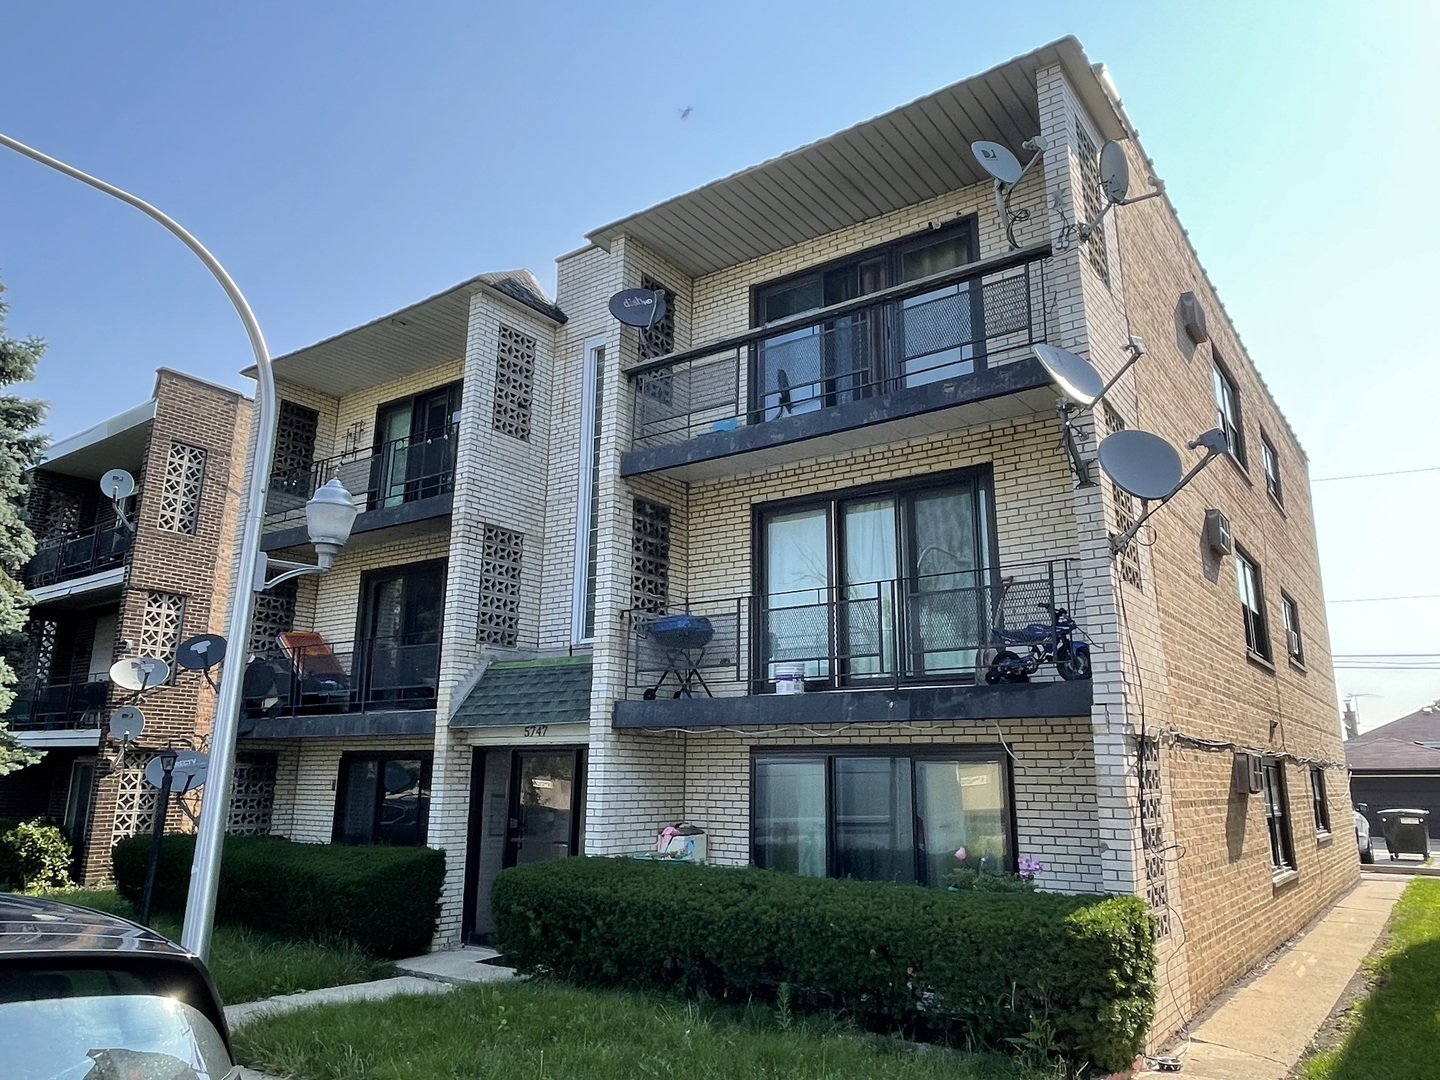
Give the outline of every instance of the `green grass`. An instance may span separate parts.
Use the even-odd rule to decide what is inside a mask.
[[[244,927],[223,925],[215,927],[209,966],[224,1003],[231,1004],[299,991],[362,982],[394,975],[394,966],[345,943],[293,942]],[[134,907],[112,889],[53,890],[40,895],[134,919]],[[155,930],[176,941],[182,928],[179,919],[160,914],[151,921]]]
[[[744,1009],[630,993],[585,991],[557,984],[513,983],[470,987],[440,996],[404,996],[378,1002],[317,1007],[252,1022],[235,1033],[238,1055],[244,1064],[276,1075],[318,1080],[409,1080],[413,1078],[504,1078],[508,1080],[642,1080],[647,1077],[849,1080],[1053,1080],[1054,1069],[1032,1070],[1001,1056],[963,1054],[934,1047],[921,1053],[908,1043],[860,1033],[837,1023],[795,1017],[758,1006]]]
[[[1373,966],[1375,985],[1370,997],[1358,1007],[1342,1043],[1306,1061],[1298,1074],[1305,1080],[1433,1080],[1440,1062],[1440,878],[1418,878],[1407,887],[1391,916],[1391,942]]]

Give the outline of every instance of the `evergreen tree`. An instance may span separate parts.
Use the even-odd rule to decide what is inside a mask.
[[[35,552],[35,541],[26,521],[25,500],[28,484],[26,470],[37,463],[48,441],[38,429],[45,416],[46,403],[22,398],[12,393],[0,393],[0,715],[12,705],[17,674],[10,660],[21,654],[25,642],[23,631],[31,601],[21,581],[22,569]],[[32,380],[45,347],[39,337],[13,338],[5,332],[6,303],[0,298],[0,388]],[[0,777],[37,761],[41,755],[20,745],[11,733],[0,722]]]

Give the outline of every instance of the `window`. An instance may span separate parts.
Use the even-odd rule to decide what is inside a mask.
[[[1278,504],[1283,506],[1282,489],[1278,458],[1274,447],[1263,431],[1260,435],[1260,444],[1263,470],[1265,475],[1267,491],[1272,499]]]
[[[338,781],[333,842],[347,844],[387,844],[399,846],[415,846],[423,844],[426,838],[432,753],[401,751],[389,754],[348,752],[341,755]]]
[[[977,649],[989,642],[988,575],[993,566],[988,473],[976,471],[786,504],[760,510],[755,564],[761,574],[757,682],[773,682],[777,665],[803,665],[806,679],[826,679],[837,685],[877,678],[974,675]]]
[[[1312,804],[1316,834],[1327,835],[1331,832],[1328,805],[1326,794],[1324,768],[1316,766],[1309,769]]]
[[[1270,845],[1272,871],[1277,874],[1296,870],[1289,824],[1282,762],[1276,760],[1266,760],[1263,765],[1263,790]]]
[[[1304,655],[1297,601],[1282,592],[1282,612],[1286,636],[1287,655],[1292,662],[1299,666],[1304,666]]]
[[[1009,783],[1004,751],[998,747],[952,747],[900,752],[870,747],[827,754],[781,751],[756,751],[754,761],[752,858],[757,866],[805,875],[944,885],[946,872],[961,864],[955,852],[965,849],[965,864],[999,871],[1013,869]]]
[[[886,310],[871,308],[763,340],[755,346],[751,409],[757,421],[766,421],[861,399],[892,385],[915,386],[972,373],[983,366],[984,315],[977,283],[962,282],[906,299]],[[978,257],[972,220],[932,232],[758,287],[754,295],[754,324],[760,327],[963,266]]]
[[[461,383],[455,383],[383,405],[377,410],[369,486],[375,494],[375,501],[368,509],[391,507],[448,493],[453,490],[457,441],[453,436],[454,425],[458,422],[462,391]],[[340,479],[344,484],[349,466],[341,466]]]
[[[433,707],[438,680],[446,587],[447,564],[443,559],[362,572],[360,582],[356,645],[352,660],[353,690],[363,707]]]
[[[1217,414],[1216,426],[1224,432],[1228,450],[1243,467],[1247,462],[1238,391],[1233,380],[1217,358],[1212,365],[1213,391]]]
[[[1253,654],[1267,661],[1271,660],[1271,651],[1266,620],[1260,568],[1237,544],[1235,554],[1238,591],[1244,623],[1247,649]]]
[[[591,641],[594,637],[596,616],[595,597],[598,560],[599,514],[598,492],[601,455],[601,435],[605,349],[603,343],[596,341],[585,345],[579,454],[575,578],[572,618],[572,639],[577,642]]]

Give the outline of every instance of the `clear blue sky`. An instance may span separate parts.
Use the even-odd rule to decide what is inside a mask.
[[[1309,452],[1314,478],[1440,464],[1433,428],[1440,377],[1433,331],[1440,84],[1431,50],[1440,28],[1440,5],[1422,2],[1074,3],[645,3],[73,3],[10,0],[1,19],[0,129],[144,196],[187,225],[220,257],[250,299],[277,354],[405,305],[479,271],[527,266],[553,286],[553,258],[580,245],[585,230],[869,117],[1069,32],[1107,66],[1249,350]],[[52,402],[52,430],[66,435],[145,398],[156,366],[170,365],[237,386],[250,354],[238,322],[212,280],[177,242],[139,214],[8,152],[0,151],[0,265],[13,333],[39,333],[51,343],[36,390]],[[1433,538],[1440,534],[1440,473],[1315,486],[1327,595],[1333,599],[1440,593]],[[1335,652],[1440,652],[1440,600],[1331,605]],[[1383,695],[1360,700],[1369,726],[1440,696],[1440,673],[1343,672],[1338,690]]]

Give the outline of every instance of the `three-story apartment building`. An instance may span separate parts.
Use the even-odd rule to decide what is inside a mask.
[[[585,247],[560,258],[554,304],[528,274],[489,275],[275,362],[284,404],[270,493],[272,554],[299,544],[298,509],[318,484],[337,474],[361,502],[355,535],[331,571],[260,601],[246,746],[275,754],[273,831],[312,841],[431,843],[449,856],[438,946],[489,932],[488,887],[501,867],[569,854],[638,854],[677,821],[704,828],[711,862],[939,886],[958,863],[1012,870],[1033,858],[1045,889],[1145,895],[1156,913],[1162,969],[1156,1033],[1170,1031],[1356,880],[1304,453],[1257,374],[1166,197],[1102,211],[1100,147],[1118,142],[1139,185],[1151,167],[1107,78],[1069,37],[820,141],[592,231]],[[1096,466],[1098,442],[1120,428],[1144,428],[1179,446],[1219,427],[1229,448],[1116,553],[1111,544],[1141,509]],[[1138,337],[1146,353],[1093,409],[1072,409],[1066,445],[1053,382],[1032,347],[1045,342],[1086,356],[1106,379],[1120,372]],[[1007,633],[1065,610],[1084,632],[1022,678],[994,665]],[[978,140],[1045,148],[1001,206],[969,145]],[[642,328],[616,322],[609,298],[635,287],[665,294],[665,315]]]
[[[236,513],[234,497],[243,477],[242,448],[249,429],[250,401],[238,392],[162,367],[150,399],[76,435],[55,442],[31,474],[27,511],[38,549],[25,568],[22,581],[34,600],[25,631],[29,642],[7,722],[22,743],[45,752],[39,763],[0,779],[0,817],[44,817],[61,824],[75,846],[80,876],[91,884],[110,875],[110,849],[117,840],[150,829],[156,794],[142,774],[150,752],[168,744],[202,745],[209,732],[215,697],[197,674],[178,675],[146,696],[140,745],[124,750],[108,734],[108,719],[115,707],[132,699],[108,678],[112,663],[128,656],[155,656],[171,663],[182,638],[222,630]],[[115,468],[129,472],[136,482],[136,490],[117,505],[101,492],[100,478]]]

